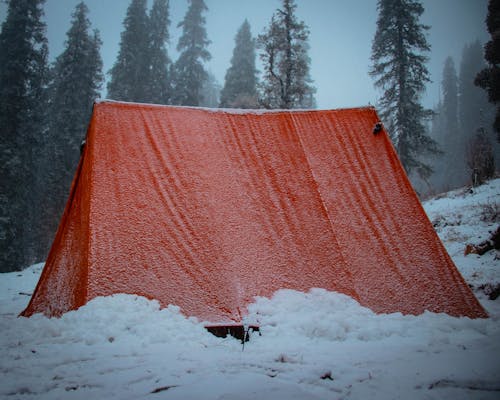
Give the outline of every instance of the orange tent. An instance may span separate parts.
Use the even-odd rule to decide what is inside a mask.
[[[255,296],[271,296],[277,289],[286,288],[306,291],[314,286],[347,294],[378,313],[401,312],[407,314],[419,314],[426,310],[448,313],[455,316],[486,317],[485,312],[469,289],[440,242],[407,178],[385,131],[373,134],[378,118],[373,108],[314,111],[245,112],[148,105],[105,101],[95,104],[83,153],[60,226],[39,282],[24,315],[42,312],[52,317],[79,307],[95,297],[121,293],[135,294],[159,300],[162,306],[175,303],[185,315],[218,324],[239,323]]]

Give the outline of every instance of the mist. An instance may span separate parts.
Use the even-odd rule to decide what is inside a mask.
[[[0,200],[9,205],[0,219],[0,238],[6,239],[0,246],[1,253],[12,271],[44,259],[57,226],[80,155],[80,143],[85,136],[93,104],[97,97],[162,104],[220,107],[219,89],[226,88],[225,76],[230,66],[245,76],[252,76],[254,92],[244,92],[256,107],[289,109],[298,108],[337,109],[375,105],[397,150],[397,129],[379,102],[383,94],[375,89],[374,80],[369,73],[372,67],[372,46],[377,28],[379,11],[375,0],[297,0],[296,5],[276,0],[237,1],[233,0],[205,0],[206,6],[198,1],[198,21],[203,21],[202,39],[197,38],[196,46],[203,48],[204,57],[199,51],[196,66],[203,74],[185,74],[185,49],[177,50],[179,39],[190,42],[178,23],[186,20],[188,0],[171,0],[168,14],[164,1],[160,19],[147,18],[143,2],[86,0],[86,7],[78,0],[46,0],[43,6],[44,15],[40,24],[40,3],[20,3],[37,9],[17,8],[13,17],[6,21],[7,1],[0,2],[0,19],[2,27],[3,82],[3,110],[1,126],[5,143],[0,154],[5,177],[6,196]],[[414,25],[424,33],[431,49],[421,70],[428,69],[431,81],[426,86],[422,83],[410,101],[425,108],[421,122],[409,119],[404,131],[419,132],[415,137],[431,137],[409,153],[413,159],[404,159],[405,152],[398,150],[401,161],[420,197],[471,184],[471,174],[487,147],[497,161],[500,157],[500,148],[491,129],[495,109],[488,101],[486,92],[474,85],[474,79],[484,63],[483,46],[490,39],[486,28],[487,0],[421,0],[425,11]],[[289,4],[295,23],[302,30],[293,46],[285,41],[292,33],[269,39],[269,24],[276,9]],[[138,40],[127,51],[134,63],[123,62],[122,37],[125,17],[131,4],[140,9],[137,27],[153,26],[164,33],[154,36],[149,29],[136,29]],[[454,96],[458,107],[451,123],[442,110],[451,108],[442,95],[443,66],[450,57],[456,67],[459,95]],[[255,55],[252,38],[260,36],[260,46],[256,51],[269,59],[268,44],[274,44],[280,71],[301,71],[301,84],[285,94],[284,82],[291,82],[291,77],[280,77]],[[235,69],[232,60],[236,34],[243,25],[254,61],[249,74],[239,63]],[[148,43],[149,36],[155,37],[164,60],[168,58],[176,68],[167,70],[178,79],[166,79],[166,62],[156,69],[145,61],[151,55]],[[33,47],[19,56],[10,51],[16,43],[29,43]],[[467,158],[467,152],[474,140],[477,150],[472,164]],[[115,67],[136,63],[141,68],[116,71]],[[260,99],[257,95],[255,67],[260,71]],[[295,51],[295,58],[282,56],[287,45]],[[25,20],[30,20],[32,30],[17,28]],[[247,108],[248,104],[226,103],[224,107]],[[424,158],[431,147],[443,149],[433,152],[432,158]],[[163,46],[168,25],[168,57]],[[79,24],[74,24],[75,9],[80,9]],[[407,103],[405,116],[414,115],[416,109],[407,107]],[[426,72],[414,80],[427,83]],[[24,34],[35,30],[38,34],[27,39]],[[277,91],[269,76],[281,84]],[[132,85],[138,92],[124,94]],[[75,35],[74,26],[86,28]],[[428,110],[433,110],[436,117],[430,120]],[[76,65],[79,69],[64,69],[66,65]],[[48,42],[48,58],[45,49],[45,34]],[[274,94],[265,98],[268,87]],[[149,13],[154,1],[148,0]],[[162,94],[153,99],[153,91]],[[421,30],[419,23],[429,27]],[[86,73],[78,72],[84,65]],[[397,61],[404,56],[391,57]],[[279,26],[275,32],[284,32]]]
[[[363,106],[369,104],[376,105],[379,94],[373,87],[373,81],[368,74],[370,64],[371,46],[376,27],[377,13],[377,0],[297,0],[297,15],[310,29],[310,38],[311,75],[317,90],[316,97],[318,109],[326,109]],[[450,55],[458,65],[465,45],[477,40],[484,44],[488,39],[485,23],[488,0],[422,0],[425,12],[420,22],[429,26],[428,37],[431,49],[427,66],[432,79],[422,100],[425,107],[431,108],[439,102],[442,71],[445,59]],[[237,30],[244,20],[248,18],[254,38],[261,33],[280,4],[280,0],[255,0],[251,2],[234,0],[206,0],[208,11],[206,15],[206,28],[211,44],[208,48],[213,57],[207,64],[207,68],[215,77],[219,84],[223,85],[226,71],[229,66]],[[101,50],[104,73],[108,72],[115,62],[118,52],[124,17],[130,0],[85,0],[90,12],[89,17],[93,27],[99,30],[103,43]],[[49,56],[52,61],[63,51],[72,11],[81,0],[46,0],[45,15],[49,45]],[[177,25],[183,18],[187,8],[187,0],[171,0],[170,5],[170,37],[168,52],[174,61],[177,57],[176,45],[181,32]],[[5,20],[6,4],[0,2],[0,21]],[[148,0],[149,8],[153,0]]]

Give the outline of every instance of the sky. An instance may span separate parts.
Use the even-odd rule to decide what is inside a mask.
[[[318,108],[324,109],[363,106],[369,104],[375,105],[380,94],[373,86],[373,79],[369,76],[371,47],[376,28],[377,0],[297,0],[297,15],[310,29],[311,76],[317,89],[316,97]],[[420,22],[432,27],[426,35],[431,46],[430,60],[427,65],[432,81],[422,99],[425,106],[432,107],[439,101],[440,84],[444,60],[449,56],[453,57],[458,71],[463,46],[478,39],[484,44],[489,38],[484,22],[487,11],[487,0],[421,0],[425,10]],[[208,37],[212,42],[209,48],[212,58],[207,67],[223,85],[226,71],[230,64],[236,32],[246,17],[250,23],[253,35],[257,36],[268,24],[274,11],[281,4],[281,0],[205,0],[209,11],[205,14]],[[120,35],[123,29],[123,22],[130,0],[85,0],[90,12],[89,17],[93,27],[100,31],[103,44],[101,51],[105,73],[111,69],[119,51]],[[51,61],[55,59],[63,50],[73,11],[79,0],[46,0],[45,16]],[[177,56],[175,48],[181,32],[177,25],[184,17],[187,7],[187,0],[170,0],[170,17],[171,21],[169,55],[175,60]],[[2,1],[0,5],[0,22],[5,19],[7,7]],[[147,0],[150,7],[153,0]]]

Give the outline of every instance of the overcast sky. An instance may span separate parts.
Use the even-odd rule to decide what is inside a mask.
[[[368,74],[370,63],[371,45],[375,32],[377,15],[376,0],[297,0],[297,15],[310,28],[310,39],[311,75],[317,88],[317,107],[323,109],[376,104],[378,94],[373,87],[373,81]],[[431,26],[428,39],[432,47],[428,67],[433,81],[423,99],[425,105],[431,107],[438,101],[440,80],[445,58],[450,55],[454,58],[458,69],[463,45],[478,39],[483,43],[489,39],[484,22],[487,11],[487,0],[422,0],[425,10],[421,22]],[[246,17],[249,21],[255,37],[268,23],[274,10],[281,5],[281,0],[205,0],[209,10],[206,14],[208,38],[212,41],[209,50],[213,56],[207,67],[222,85],[234,46],[234,36]],[[123,22],[130,0],[85,0],[90,12],[91,27],[99,29],[103,42],[101,52],[104,63],[104,72],[109,71],[115,61],[118,51]],[[45,13],[51,60],[62,52],[74,7],[81,0],[46,0]],[[178,56],[175,50],[180,33],[176,26],[183,18],[187,8],[187,0],[170,0],[171,37],[169,53],[174,59]],[[0,21],[5,19],[6,5],[0,3]]]

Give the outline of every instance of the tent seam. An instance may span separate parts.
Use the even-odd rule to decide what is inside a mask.
[[[88,300],[89,284],[90,266],[92,243],[91,245],[92,237],[92,226],[91,222],[92,210],[92,195],[94,187],[92,183],[93,182],[94,168],[93,169],[94,164],[93,159],[95,155],[90,142],[94,119],[94,116],[96,120],[98,116],[98,108],[100,108],[98,101],[93,103],[92,116],[86,134],[86,143],[82,159],[86,156],[90,159],[89,165],[92,167],[89,171],[90,186],[88,195],[89,197],[89,202],[87,212],[87,230],[88,230],[86,254],[86,274],[85,278],[86,282],[85,289],[85,302]]]
[[[340,256],[346,267],[346,271],[353,284],[352,289],[357,297],[357,301],[360,299],[359,295],[355,289],[354,282],[352,275],[349,268],[349,264],[345,258],[340,245],[337,238],[332,221],[323,197],[319,187],[319,185],[312,168],[303,143],[301,135],[299,133],[298,126],[295,120],[294,113],[289,111],[288,113],[291,119],[292,124],[294,129],[292,130],[297,137],[307,165],[307,167],[314,183],[315,188],[321,202],[322,207],[326,215],[333,236],[339,250]]]

